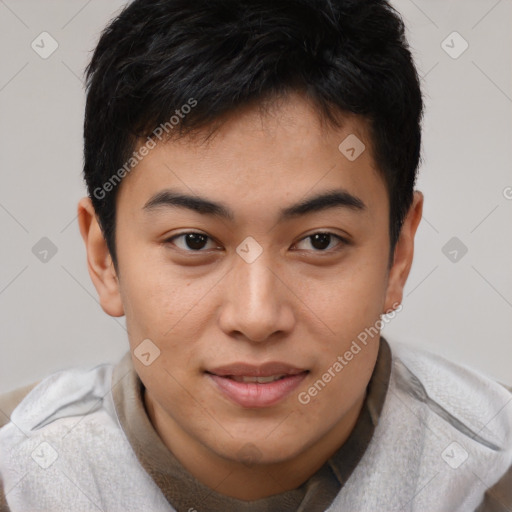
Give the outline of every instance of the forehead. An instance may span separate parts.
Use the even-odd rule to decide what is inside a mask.
[[[325,190],[342,189],[370,204],[387,199],[384,183],[374,164],[371,145],[365,120],[353,114],[342,116],[340,128],[325,124],[313,105],[298,95],[292,95],[263,111],[257,106],[243,108],[226,118],[209,138],[205,139],[205,132],[157,143],[124,179],[118,197],[118,208],[127,205],[141,211],[148,200],[162,190],[169,189],[189,195],[196,195],[231,204],[233,212],[239,209],[249,212],[251,201],[259,206],[258,215],[270,214],[271,205],[283,205]]]

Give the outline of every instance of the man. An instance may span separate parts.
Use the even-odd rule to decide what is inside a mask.
[[[413,189],[420,157],[422,97],[400,17],[385,1],[308,0],[238,1],[135,0],[103,32],[87,70],[88,86],[84,133],[84,174],[89,194],[78,205],[80,231],[86,246],[88,269],[106,314],[125,317],[131,351],[116,365],[101,365],[91,370],[73,369],[49,376],[21,398],[4,397],[4,409],[15,407],[0,434],[0,473],[4,482],[4,510],[307,511],[438,511],[509,510],[512,496],[500,496],[512,463],[512,398],[505,388],[478,373],[419,350],[386,341],[379,333],[386,320],[400,312],[403,290],[413,260],[414,238],[422,213],[423,195]]]

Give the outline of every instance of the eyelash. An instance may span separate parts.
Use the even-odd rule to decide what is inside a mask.
[[[338,244],[336,245],[334,249],[316,250],[313,249],[312,252],[320,254],[328,254],[339,251],[342,247],[351,244],[347,239],[336,234],[331,232],[325,231],[318,231],[306,236],[301,239],[298,243],[299,243],[318,234],[327,235],[338,240]],[[174,242],[175,239],[191,234],[203,235],[205,237],[209,240],[214,240],[209,236],[200,232],[193,232],[187,232],[176,235],[164,240],[164,244],[171,244],[175,245]],[[207,252],[207,250],[199,249],[201,250],[184,249],[178,248],[181,252],[196,253]]]

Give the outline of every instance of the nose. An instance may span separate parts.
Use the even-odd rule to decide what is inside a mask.
[[[233,269],[226,275],[224,282],[224,298],[219,317],[220,328],[228,335],[256,342],[270,341],[291,331],[295,321],[291,301],[293,294],[288,288],[278,269],[274,269],[271,261],[265,257],[265,252],[251,264],[236,256]]]

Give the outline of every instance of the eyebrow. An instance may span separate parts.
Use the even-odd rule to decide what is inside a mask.
[[[150,212],[158,210],[163,207],[168,208],[185,208],[203,215],[208,215],[234,221],[235,216],[232,210],[223,203],[215,202],[206,198],[184,194],[170,189],[166,189],[157,193],[148,200],[143,207],[145,211]],[[367,207],[361,199],[342,189],[335,189],[326,191],[301,201],[283,209],[279,212],[278,223],[287,220],[312,213],[334,208],[345,208],[356,211],[364,211]]]

